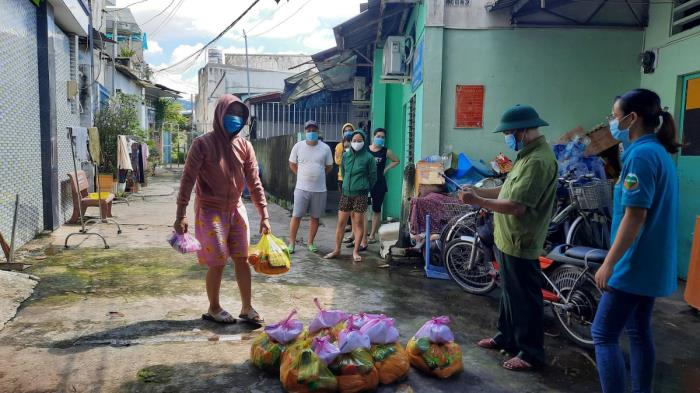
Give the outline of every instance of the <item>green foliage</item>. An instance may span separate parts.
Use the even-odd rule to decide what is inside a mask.
[[[167,98],[161,98],[156,104],[156,129],[161,130],[164,124],[169,128],[177,129],[177,127],[173,124],[179,124],[179,131],[186,131],[189,127],[189,122],[187,118],[181,114],[183,107],[178,102],[173,99]]]
[[[135,53],[135,51],[127,47],[121,47],[119,53],[119,57],[127,58],[131,58]]]
[[[96,113],[95,120],[95,125],[98,129],[100,134],[100,141],[102,152],[100,172],[116,174],[117,168],[117,135],[133,135],[143,137],[147,137],[145,131],[140,128],[138,111],[138,107],[140,100],[139,96],[120,93],[118,93],[112,98],[107,106]]]

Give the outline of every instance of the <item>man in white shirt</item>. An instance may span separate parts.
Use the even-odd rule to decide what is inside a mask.
[[[292,254],[295,250],[296,237],[302,217],[309,213],[311,218],[308,241],[308,251],[313,252],[319,251],[314,243],[319,224],[319,219],[325,211],[327,193],[326,184],[326,174],[333,169],[333,156],[331,150],[327,144],[319,142],[319,131],[317,123],[313,120],[305,122],[305,140],[299,142],[293,147],[289,159],[289,166],[292,172],[297,175],[297,180],[294,195],[294,206],[290,226],[289,249]]]

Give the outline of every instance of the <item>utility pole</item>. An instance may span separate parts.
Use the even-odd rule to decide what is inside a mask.
[[[113,65],[112,82],[112,95],[114,98],[116,91],[115,81],[116,69],[116,63],[118,43],[118,31],[117,27],[118,23],[118,11],[115,10],[113,13],[114,17],[113,22],[113,41],[116,41],[113,45],[112,58]]]
[[[245,30],[243,30],[243,34],[245,42],[245,49],[246,63],[247,83],[247,94],[249,99],[251,95],[250,88],[250,73],[248,55],[248,45],[247,36],[245,32]]]

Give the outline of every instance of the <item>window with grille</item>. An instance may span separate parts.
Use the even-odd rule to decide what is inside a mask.
[[[672,34],[680,33],[691,29],[700,26],[700,0],[676,0],[672,17]]]
[[[446,7],[447,6],[467,6],[469,5],[471,0],[445,0]]]

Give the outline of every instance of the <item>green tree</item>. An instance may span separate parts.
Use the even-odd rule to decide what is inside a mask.
[[[101,163],[99,169],[101,173],[111,173],[116,175],[117,169],[117,135],[128,135],[143,136],[147,134],[140,127],[138,108],[140,100],[139,96],[126,94],[120,92],[111,98],[107,106],[98,111],[95,116],[95,125],[98,129],[100,134],[101,156]]]
[[[178,124],[181,132],[189,129],[189,123],[186,117],[182,115],[183,106],[173,99],[169,98],[161,98],[156,105],[156,129],[162,129],[164,123]]]

